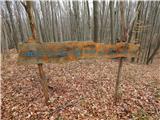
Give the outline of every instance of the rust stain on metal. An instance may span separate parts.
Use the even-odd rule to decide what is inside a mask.
[[[130,56],[135,56],[138,50],[139,46],[131,43],[126,46],[126,44],[122,42],[123,43],[118,43],[114,45],[107,45],[102,43],[88,42],[73,42],[53,43],[42,43],[44,44],[34,42],[33,38],[29,38],[31,39],[26,43],[20,44],[19,46],[20,50],[19,52],[18,63],[23,63],[28,64],[26,63],[37,64],[42,63],[61,62],[73,61],[75,60],[92,58],[96,58],[100,56],[107,58],[117,58],[124,57],[126,58]]]

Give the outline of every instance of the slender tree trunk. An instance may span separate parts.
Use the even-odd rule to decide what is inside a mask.
[[[120,2],[121,17],[121,31],[122,29],[121,33],[122,35],[121,36],[121,40],[127,41],[127,34],[126,31],[127,33],[126,28],[125,18],[124,14],[125,16],[124,11],[124,3],[122,2]],[[120,84],[120,75],[122,66],[123,58],[120,58],[118,69],[118,74],[117,72],[118,75],[117,76],[115,90],[115,97],[114,95],[115,99],[114,98],[115,105],[120,97],[120,90],[119,92]]]
[[[121,18],[120,23],[121,21],[121,41],[127,41],[127,34],[126,23],[124,9],[124,2],[121,1],[120,4]]]
[[[104,20],[106,19],[103,19],[107,16],[105,16],[106,2],[106,1],[102,1],[102,6],[101,19],[101,26],[99,36],[100,34],[100,42],[103,42],[103,38],[104,34],[103,36],[104,32]]]
[[[114,42],[114,1],[110,1],[109,8],[110,6],[110,18],[111,24],[110,22],[111,34],[111,44],[115,43]]]
[[[146,64],[150,64],[149,63],[153,58],[156,54],[160,47],[160,39],[156,47],[153,52],[147,60]]]
[[[129,44],[132,38],[133,31],[135,23],[137,16],[141,16],[140,15],[140,10],[141,10],[140,6],[141,8],[140,4],[141,6],[141,1],[139,1],[137,5],[137,8],[135,14],[131,20],[129,27],[128,35],[129,34],[128,42]],[[140,17],[138,17],[138,18],[139,18]]]
[[[119,38],[119,2],[117,0],[116,5],[116,13],[115,26],[115,35],[117,41]]]
[[[122,67],[123,59],[124,58],[120,58],[118,69],[116,81],[115,92],[114,96],[114,100],[115,104],[119,101],[117,100],[121,97],[120,94],[120,90],[119,92],[120,86],[120,76]]]
[[[14,44],[17,50],[18,50],[18,38],[17,34],[15,30],[16,29],[14,24],[13,13],[11,7],[11,1],[6,1],[5,0],[6,4],[10,17],[12,27],[12,31],[13,35]]]
[[[89,30],[89,40],[93,39],[92,38],[91,33],[91,25],[90,14],[89,5],[89,1],[85,1],[87,2],[87,6],[88,16],[88,21],[87,19]]]
[[[98,18],[99,14],[98,11],[99,13],[98,8],[98,1],[93,1],[93,7],[94,21],[94,39],[93,37],[94,41],[93,39],[94,42],[99,42],[99,22]]]
[[[32,36],[34,40],[33,42],[36,41],[34,42],[38,42],[36,31],[35,26],[35,21],[33,17],[32,2],[31,1],[27,1],[26,11],[27,11],[29,19],[32,32]],[[43,69],[42,64],[38,64],[38,67],[41,79],[40,80],[40,81],[42,88],[45,98],[45,102],[47,106],[49,98],[48,89],[48,85]]]
[[[51,16],[52,22],[51,21],[52,25],[52,34],[54,42],[56,42],[56,37],[54,36],[56,36],[55,32],[55,28],[54,17],[54,4],[53,6],[54,2],[55,1],[51,1],[51,12],[52,16],[51,14],[52,18]]]

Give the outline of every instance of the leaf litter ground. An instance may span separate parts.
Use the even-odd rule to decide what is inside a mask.
[[[118,105],[114,105],[113,100],[114,89],[117,72],[118,62],[109,60],[94,59],[92,60],[83,60],[65,63],[66,64],[45,64],[44,68],[46,75],[49,80],[49,85],[53,87],[53,89],[49,89],[50,99],[50,105],[45,107],[43,94],[41,88],[39,81],[39,76],[38,72],[37,65],[17,65],[16,61],[17,59],[17,54],[12,50],[9,57],[2,61],[1,68],[1,72],[2,80],[1,84],[2,102],[1,112],[3,120],[57,120],[76,120],[74,119],[83,120],[142,120],[159,120],[160,116],[160,60],[156,60],[156,62],[150,65],[135,64],[127,62],[124,62],[122,70],[121,81],[121,98],[117,104]]]

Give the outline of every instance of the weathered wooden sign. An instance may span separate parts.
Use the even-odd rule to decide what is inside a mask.
[[[125,58],[136,55],[139,45],[136,45],[131,43],[127,45],[124,42],[118,43],[114,45],[107,45],[102,43],[88,42],[73,42],[53,43],[43,43],[43,44],[35,42],[27,42],[29,43],[24,43],[19,45],[20,50],[19,53],[18,63],[22,63],[37,64],[42,63],[61,62],[72,61],[82,59],[94,58],[102,56],[102,57],[109,58],[121,58],[121,57]]]
[[[24,4],[27,14],[28,12],[29,21],[31,28],[32,33],[32,37],[26,41],[28,42],[26,43],[20,44],[19,47],[19,52],[18,63],[31,64],[37,64],[38,66],[40,77],[40,82],[44,94],[45,100],[46,105],[47,105],[49,100],[48,85],[48,81],[46,80],[45,73],[42,66],[44,64],[42,63],[59,62],[72,61],[74,60],[90,58],[96,58],[101,56],[105,58],[121,58],[118,60],[120,60],[118,69],[118,73],[116,83],[115,97],[118,93],[119,81],[120,72],[122,67],[122,60],[123,58],[134,57],[138,51],[139,45],[128,43],[130,44],[126,43],[123,42],[112,45],[107,45],[102,43],[86,42],[73,42],[53,43],[43,43],[41,44],[37,38],[36,33],[35,21],[33,16],[32,3],[31,1],[26,1],[27,5],[26,7]]]

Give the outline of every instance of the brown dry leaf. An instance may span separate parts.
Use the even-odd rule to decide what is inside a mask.
[[[100,59],[87,60],[83,60],[65,63],[66,64],[48,64],[44,65],[44,69],[47,77],[48,77],[50,86],[54,86],[54,89],[49,91],[52,103],[48,107],[44,105],[44,99],[39,81],[37,65],[24,65],[18,66],[16,63],[16,59],[17,55],[13,49],[10,53],[10,57],[6,59],[2,62],[2,72],[1,70],[2,78],[2,119],[7,120],[11,119],[16,120],[20,119],[23,120],[30,120],[35,119],[40,120],[44,120],[48,119],[53,120],[58,117],[64,120],[72,120],[76,119],[83,120],[118,120],[125,119],[123,120],[134,119],[142,119],[143,117],[147,119],[152,119],[157,120],[160,116],[160,100],[158,95],[160,88],[160,69],[156,66],[160,66],[160,60],[155,62],[151,65],[144,65],[132,64],[128,62],[124,62],[122,70],[121,83],[122,98],[116,106],[113,103],[113,96],[117,70],[118,62],[112,61],[108,61]],[[63,110],[61,110],[57,113],[52,112],[59,106],[63,105],[68,101],[73,101],[78,100],[81,95],[84,99],[76,104],[67,107]]]

